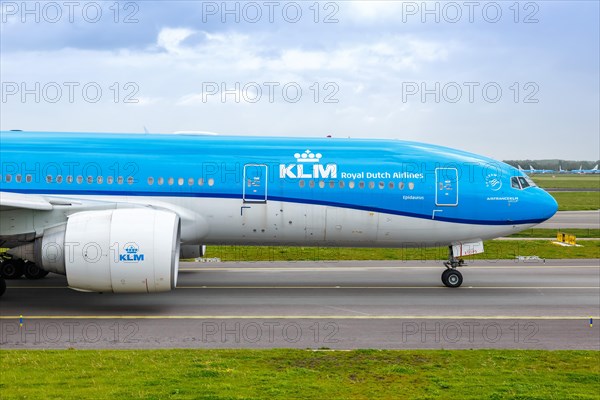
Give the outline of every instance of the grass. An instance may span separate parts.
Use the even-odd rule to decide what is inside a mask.
[[[436,398],[465,399],[493,399],[508,398],[531,399],[597,399],[600,382],[600,351],[488,350],[433,351],[429,350],[363,350],[330,352],[303,350],[187,350],[123,350],[1,351],[0,387],[3,399],[44,398],[80,399],[85,398],[204,399],[400,399],[431,399]]]
[[[446,260],[448,251],[446,247],[426,248],[410,248],[390,249],[368,248],[283,247],[275,246],[208,246],[205,258],[219,258],[223,261],[322,261],[337,260]],[[574,258],[600,258],[600,240],[593,240],[582,242],[583,247],[564,247],[553,244],[550,240],[494,240],[484,242],[485,252],[474,256],[466,257],[466,259],[485,259],[490,260],[513,259],[517,256],[529,256],[536,255],[542,258],[551,259]]]
[[[576,174],[564,175],[534,175],[532,178],[537,185],[543,188],[552,189],[591,189],[600,190],[600,174],[590,175],[580,175]]]
[[[512,235],[509,237],[522,238],[555,238],[558,232],[570,234],[574,235],[578,238],[600,238],[600,229],[579,229],[575,228],[569,229],[549,229],[533,228]]]
[[[594,210],[600,209],[600,192],[551,192],[550,194],[555,198],[559,206],[558,211],[571,211]]]

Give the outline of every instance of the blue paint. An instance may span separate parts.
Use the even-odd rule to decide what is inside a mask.
[[[523,173],[508,165],[483,156],[438,146],[397,140],[289,138],[79,133],[23,132],[0,132],[1,173],[0,190],[13,192],[70,195],[139,196],[241,199],[248,201],[266,200],[333,206],[427,219],[432,219],[433,210],[442,210],[435,213],[435,220],[490,225],[534,224],[544,221],[555,213],[558,205],[549,194],[537,187],[515,188],[511,186],[511,177],[525,177]],[[68,176],[73,176],[73,183],[66,182]],[[51,182],[46,181],[47,174],[53,178]],[[165,183],[157,185],[161,176]],[[173,185],[168,184],[169,178],[173,178]]]

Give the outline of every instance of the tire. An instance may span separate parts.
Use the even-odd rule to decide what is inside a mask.
[[[5,293],[6,287],[6,283],[4,279],[5,278],[0,278],[0,297]]]
[[[24,264],[24,274],[27,279],[34,280],[40,279],[44,277],[48,274],[48,271],[46,271],[38,267],[35,263],[29,261]]]
[[[16,279],[20,278],[23,274],[23,263],[18,260],[5,260],[0,267],[0,276],[5,279],[9,280],[10,279]]]
[[[442,275],[442,280],[445,286],[449,287],[450,288],[455,288],[460,287],[463,281],[463,279],[462,274],[458,271],[454,269],[447,269]]]

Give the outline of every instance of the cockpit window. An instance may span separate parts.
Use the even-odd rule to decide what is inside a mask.
[[[526,188],[530,186],[526,179],[523,177],[519,177],[519,182],[521,186],[521,188],[525,189]]]
[[[512,177],[511,180],[511,187],[520,190],[525,189],[529,187],[535,187],[537,186],[529,177],[525,176],[518,176],[516,177]]]
[[[518,177],[512,177],[511,180],[511,187],[517,189],[521,189],[519,182]]]
[[[527,182],[528,182],[529,186],[533,187],[537,187],[537,185],[535,183],[530,177],[526,176],[524,177]]]

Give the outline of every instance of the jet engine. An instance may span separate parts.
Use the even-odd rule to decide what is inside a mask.
[[[23,255],[28,252],[35,263],[44,270],[66,275],[69,286],[79,290],[99,292],[130,293],[147,293],[168,291],[176,287],[180,250],[180,219],[174,212],[139,208],[141,209],[121,209],[79,212],[69,216],[66,223],[45,230],[42,236],[36,239],[34,243],[10,250],[11,254]]]

